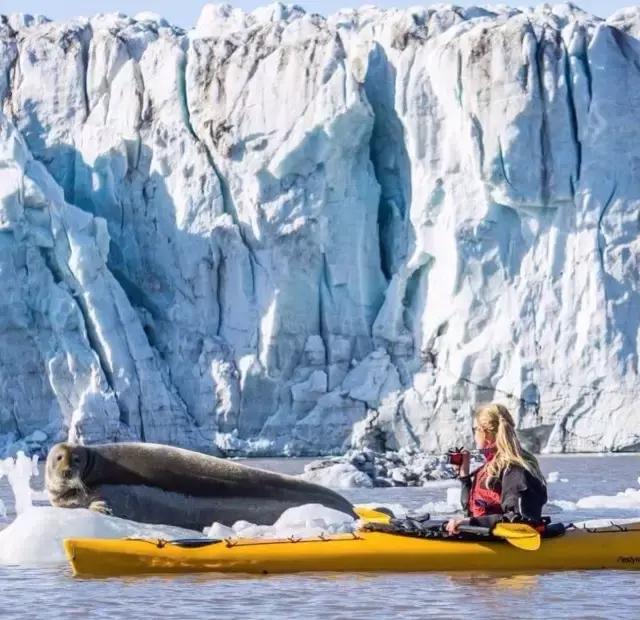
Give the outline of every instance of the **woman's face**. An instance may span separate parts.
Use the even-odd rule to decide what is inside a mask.
[[[475,443],[477,448],[481,450],[490,446],[490,439],[487,435],[485,431],[481,427],[476,419],[473,426],[474,436]]]

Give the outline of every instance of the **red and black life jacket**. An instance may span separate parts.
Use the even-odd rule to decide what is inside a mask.
[[[492,451],[486,454],[487,462],[475,472],[473,481],[469,497],[469,511],[472,517],[478,517],[503,513],[501,502],[502,489],[500,479],[496,479],[492,480],[491,485],[487,486],[486,482],[488,477],[487,468],[496,453]]]

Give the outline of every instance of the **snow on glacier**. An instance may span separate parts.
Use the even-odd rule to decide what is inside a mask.
[[[639,304],[638,280],[640,184],[637,180],[640,35],[640,12],[629,8],[604,21],[567,4],[530,9],[455,7],[345,10],[327,18],[279,3],[248,13],[222,5],[206,5],[195,28],[186,32],[154,14],[96,16],[58,23],[21,14],[0,20],[0,268],[5,289],[0,304],[0,443],[10,446],[33,435],[87,441],[143,439],[226,453],[307,454],[339,452],[352,445],[384,450],[408,446],[438,451],[471,438],[470,414],[476,403],[497,399],[510,406],[530,447],[552,451],[634,449],[640,445],[637,421]]]

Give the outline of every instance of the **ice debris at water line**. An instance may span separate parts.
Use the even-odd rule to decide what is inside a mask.
[[[581,498],[575,502],[564,500],[551,500],[549,503],[558,507],[564,511],[574,511],[578,509],[595,510],[605,510],[614,509],[635,510],[640,511],[640,489],[636,488],[630,488],[612,495],[594,495]]]
[[[85,509],[69,509],[53,507],[33,507],[18,515],[12,523],[0,532],[0,564],[14,564],[28,566],[58,564],[65,562],[65,558],[62,544],[63,538],[76,537],[121,538],[132,537],[163,538],[190,538],[202,536],[202,533],[169,526],[153,525],[137,523],[101,514]]]
[[[354,531],[357,521],[339,511],[325,507],[319,504],[307,504],[302,506],[287,509],[273,525],[257,525],[244,521],[238,521],[231,527],[225,526],[219,523],[215,523],[209,528],[204,529],[209,538],[227,538],[231,537],[260,538],[316,537],[320,535],[348,532]]]
[[[367,448],[350,450],[343,456],[320,459],[305,465],[304,473],[299,476],[308,481],[339,489],[379,487],[432,486],[435,481],[446,481],[455,484],[456,470],[449,464],[447,455],[429,455],[414,449],[405,448],[395,451],[377,452]],[[478,467],[482,461],[475,450],[472,454],[472,469]]]
[[[560,473],[556,471],[551,471],[547,476],[547,482],[551,484],[559,482],[563,483],[567,483],[569,479],[560,477]]]

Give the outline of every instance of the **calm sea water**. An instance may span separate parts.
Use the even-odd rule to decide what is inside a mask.
[[[390,575],[330,574],[254,577],[196,575],[179,577],[84,580],[73,578],[68,567],[53,569],[25,569],[0,567],[0,619],[27,618],[51,619],[70,618],[219,618],[255,620],[265,618],[343,619],[374,618],[481,618],[485,619],[518,618],[585,619],[640,618],[640,572],[597,571],[519,574],[394,574]],[[637,488],[640,471],[640,455],[541,457],[544,472],[558,471],[569,482],[549,484],[551,499],[574,500],[590,495],[612,495],[629,487]],[[344,492],[353,502],[400,503],[408,507],[418,507],[427,502],[444,500],[444,489],[362,489]],[[563,512],[555,509],[553,519],[567,521],[600,517],[619,518],[640,516],[640,510],[610,510]],[[295,459],[252,461],[256,465],[290,473],[300,472],[306,461]],[[0,529],[14,518],[11,492],[5,480],[0,483],[0,497],[10,510],[9,515],[0,521]]]

